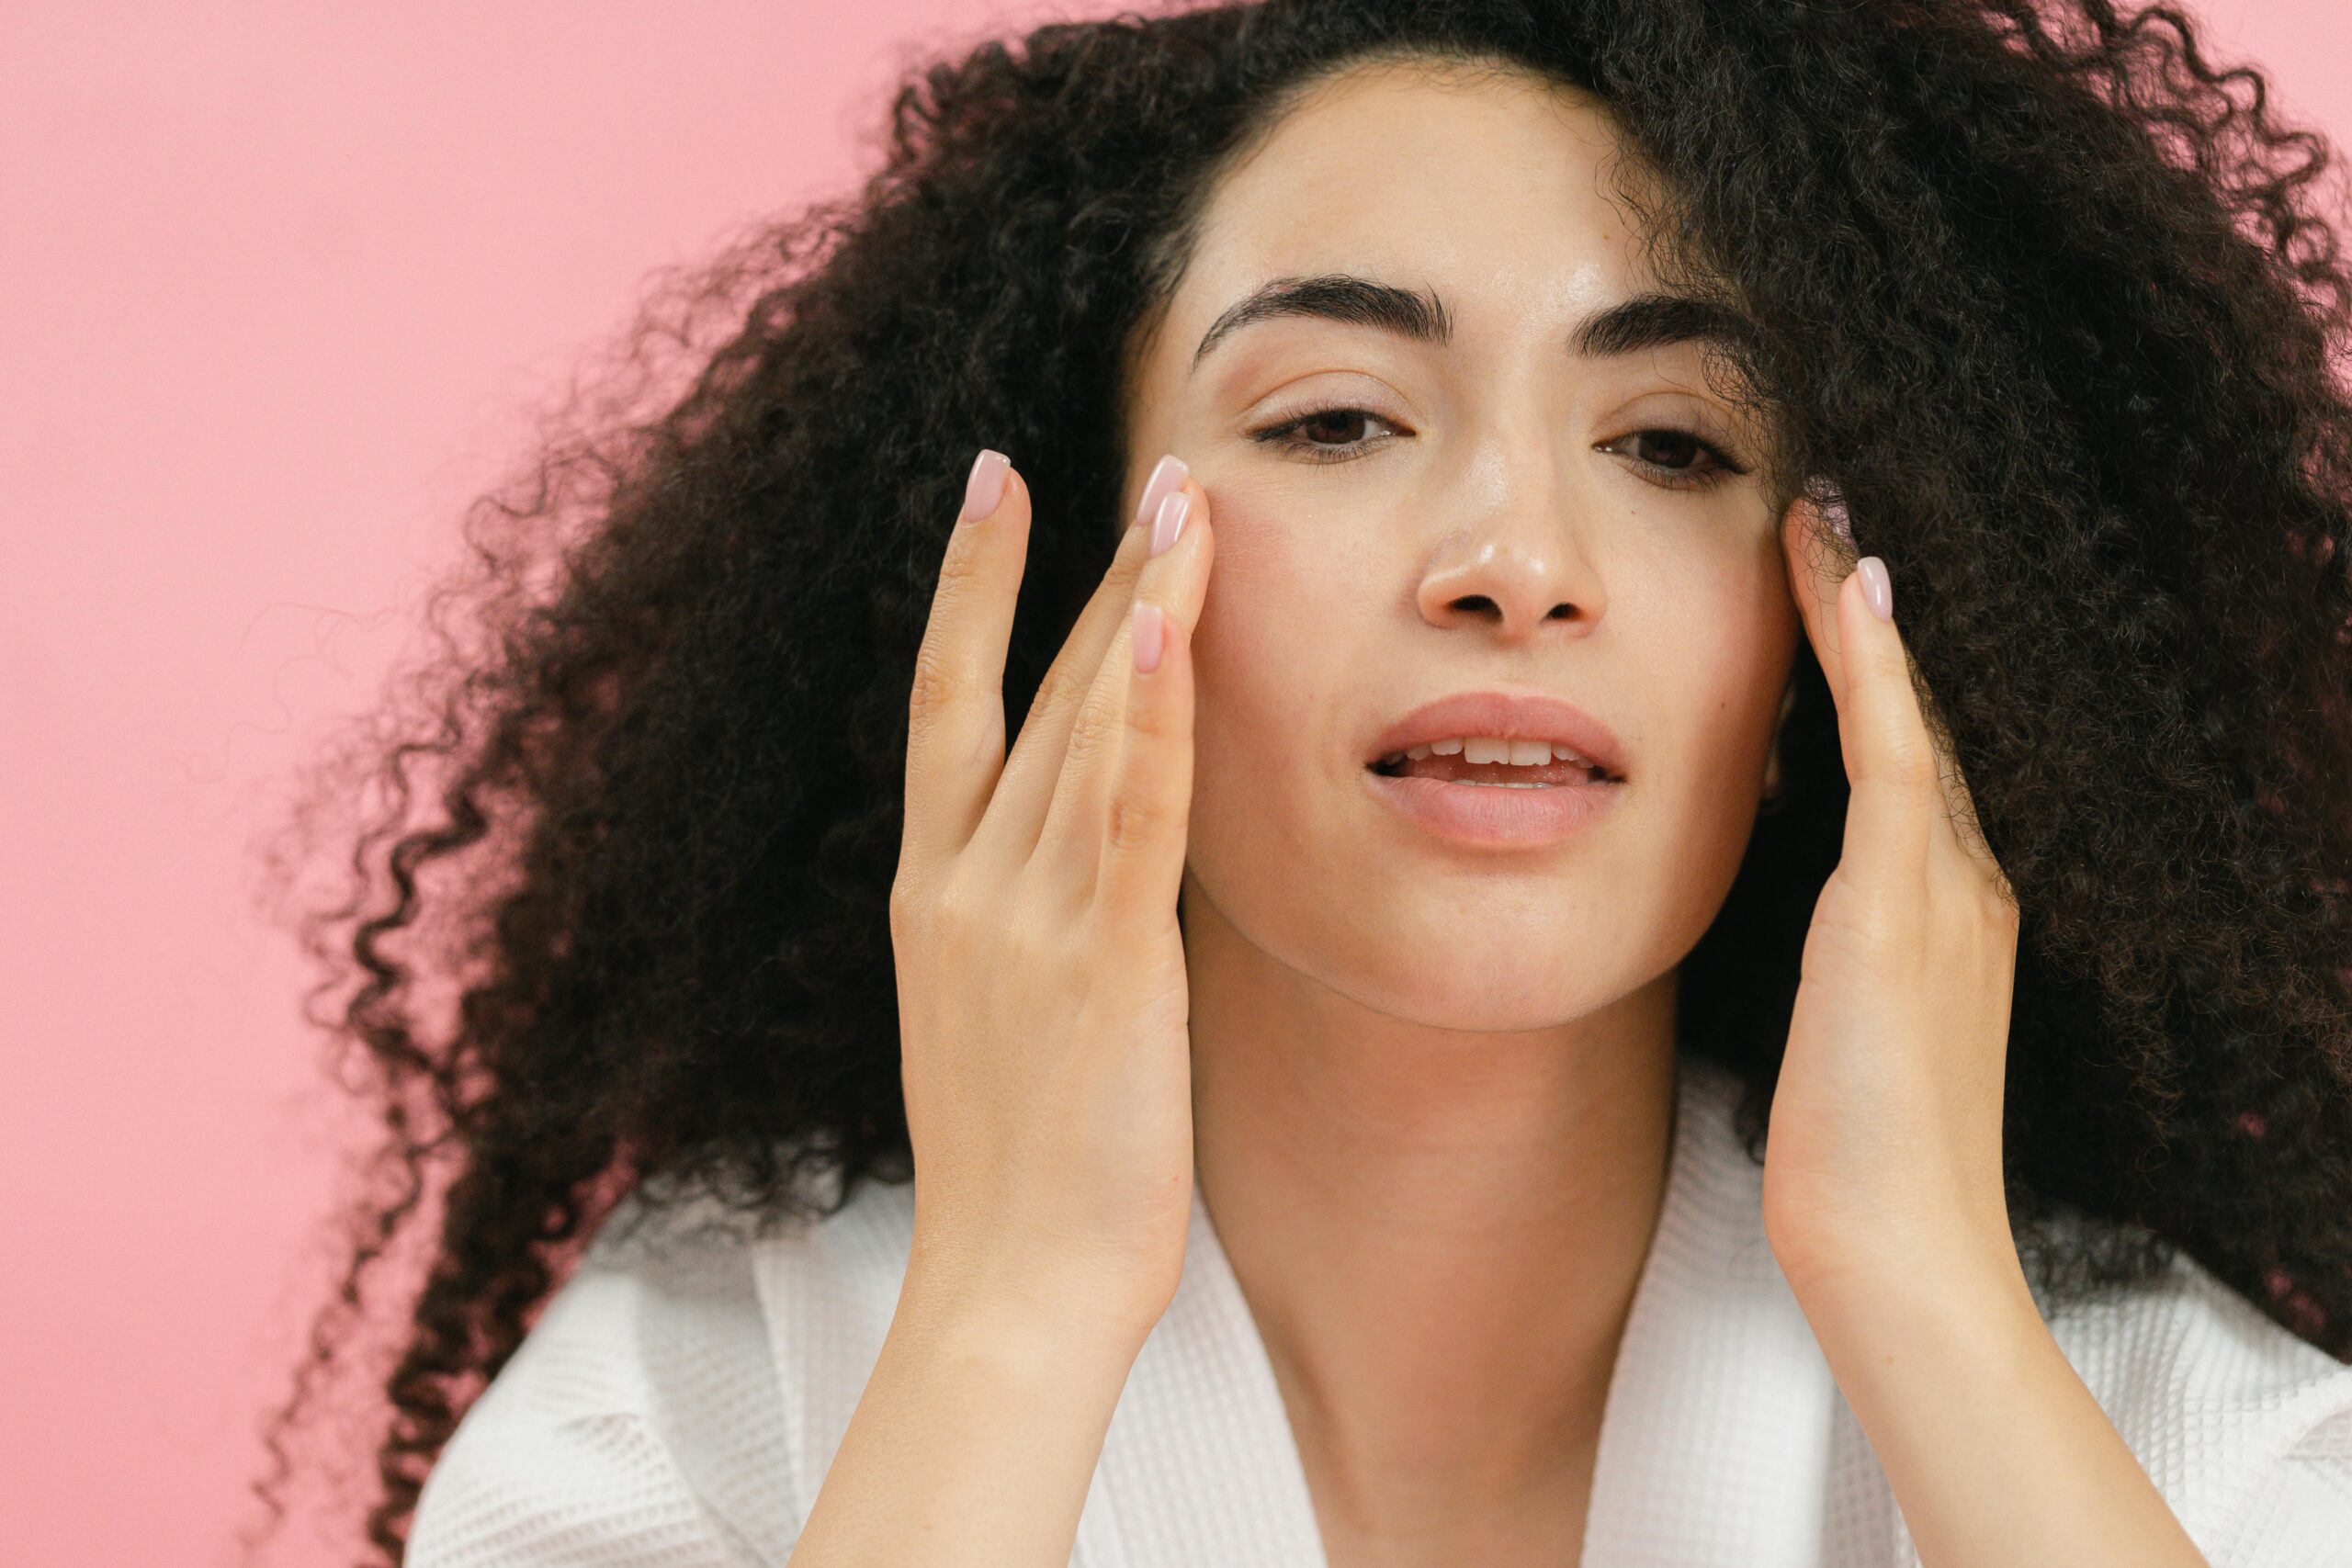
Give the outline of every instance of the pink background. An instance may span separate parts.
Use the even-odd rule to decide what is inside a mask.
[[[6,1422],[0,1422],[0,1561],[38,1564],[228,1563],[264,1459],[257,1438],[337,1258],[338,1151],[358,1129],[298,1007],[313,973],[257,906],[258,845],[296,763],[412,645],[420,592],[450,555],[465,504],[499,479],[583,355],[616,331],[657,269],[694,264],[740,224],[847,190],[862,176],[898,61],[1024,20],[1106,13],[1106,6],[805,0],[794,5],[15,5],[0,21],[0,1247]],[[2352,14],[2335,0],[2205,0],[2219,52],[2269,67],[2286,109],[2352,144]],[[350,1555],[289,1532],[273,1561],[343,1562]]]

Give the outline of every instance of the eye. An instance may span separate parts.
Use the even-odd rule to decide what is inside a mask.
[[[1688,489],[1712,488],[1749,471],[1717,446],[1690,432],[1670,427],[1657,427],[1635,431],[1630,435],[1602,446],[1601,450],[1611,450],[1628,441],[1663,438],[1650,448],[1659,456],[1636,457],[1636,462],[1665,488]],[[1703,457],[1713,466],[1692,466]]]
[[[1311,439],[1297,442],[1287,438],[1295,433],[1311,432],[1325,434],[1339,434],[1369,422],[1394,430],[1398,428],[1380,416],[1360,408],[1337,406],[1300,412],[1283,419],[1280,423],[1249,433],[1251,439],[1280,451],[1295,454],[1309,462],[1326,463],[1348,460],[1385,443],[1366,437],[1330,443]]]

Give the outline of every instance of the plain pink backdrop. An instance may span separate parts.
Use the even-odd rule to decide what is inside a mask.
[[[537,3],[324,7],[293,5],[13,5],[0,17],[0,1337],[7,1371],[0,1449],[0,1562],[32,1564],[228,1563],[263,1457],[257,1438],[336,1258],[337,1151],[357,1129],[298,1009],[312,970],[254,908],[258,834],[310,749],[412,645],[420,592],[450,557],[465,504],[503,476],[582,355],[617,330],[656,270],[695,263],[741,223],[850,190],[864,174],[899,62],[1003,28],[1114,8],[904,0],[584,7]],[[2287,111],[2352,144],[2352,13],[2337,0],[2204,0],[2218,55],[2265,66]]]

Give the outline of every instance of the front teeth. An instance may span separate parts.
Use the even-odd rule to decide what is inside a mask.
[[[1540,740],[1470,737],[1452,739],[1418,745],[1384,760],[1384,765],[1393,765],[1408,758],[1419,759],[1434,754],[1461,755],[1465,762],[1543,766],[1556,758],[1597,773],[1600,769],[1589,759],[1565,747]]]

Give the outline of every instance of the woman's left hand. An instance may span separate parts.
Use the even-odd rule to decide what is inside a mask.
[[[1876,557],[1841,576],[1844,549],[1830,517],[1802,498],[1785,518],[1781,539],[1794,599],[1837,705],[1841,750],[1851,787],[1840,861],[1819,894],[1803,952],[1801,982],[1770,1113],[1763,1184],[1765,1231],[1785,1277],[1802,1296],[1854,1277],[1867,1282],[1933,1269],[2018,1269],[2002,1185],[2004,1085],[2019,915],[2007,881],[1981,838],[1971,796],[1942,736],[1932,733],[1897,625],[1873,609],[1865,592],[1888,584]]]

